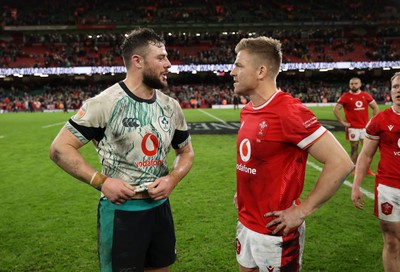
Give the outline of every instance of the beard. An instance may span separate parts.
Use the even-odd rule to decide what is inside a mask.
[[[353,86],[349,88],[351,92],[355,93],[359,91],[360,89],[360,87]]]
[[[163,88],[168,86],[168,83],[165,81],[161,81],[159,77],[153,73],[152,73],[145,71],[144,70],[143,77],[143,83],[147,86],[154,89],[163,89]]]

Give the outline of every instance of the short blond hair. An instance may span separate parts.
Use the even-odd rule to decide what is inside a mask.
[[[282,52],[281,48],[282,46],[280,41],[269,37],[262,36],[254,38],[242,38],[235,48],[235,52],[238,53],[243,50],[245,50],[251,54],[255,54],[260,63],[265,63],[271,75],[271,77],[276,78],[278,74],[281,67],[282,59]]]
[[[392,83],[396,77],[400,76],[400,72],[396,72],[391,78],[390,82],[391,80],[391,84]]]

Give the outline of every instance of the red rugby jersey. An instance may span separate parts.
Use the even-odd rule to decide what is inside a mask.
[[[379,140],[380,159],[377,171],[377,181],[388,186],[400,189],[400,118],[400,114],[395,112],[392,107],[391,107],[375,115],[368,124],[366,130],[366,137],[373,140]]]
[[[327,131],[319,122],[313,113],[298,100],[285,92],[277,91],[267,102],[258,107],[253,107],[251,101],[243,108],[240,115],[241,125],[238,133],[237,144],[237,198],[240,222],[248,228],[259,233],[270,234],[272,230],[265,227],[271,219],[263,216],[266,212],[286,209],[292,205],[301,195],[303,188],[306,163],[308,155],[306,149]]]
[[[368,122],[369,118],[368,111],[369,104],[374,100],[371,95],[365,92],[361,91],[360,93],[356,94],[350,93],[352,92],[347,92],[342,95],[337,102],[343,106],[347,122],[351,123],[351,128],[364,128]]]

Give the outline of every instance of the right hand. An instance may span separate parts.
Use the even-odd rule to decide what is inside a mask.
[[[359,209],[363,209],[363,207],[365,203],[364,199],[363,194],[360,189],[360,188],[353,187],[352,190],[352,197],[351,195],[352,201],[355,207]]]
[[[237,210],[238,210],[237,195],[237,193],[235,193],[233,200],[234,205]]]
[[[101,191],[105,196],[108,199],[113,203],[119,205],[123,203],[132,198],[135,194],[135,187],[120,179],[119,179],[108,177],[104,182],[102,186]]]

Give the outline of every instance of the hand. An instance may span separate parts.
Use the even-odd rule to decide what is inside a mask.
[[[237,210],[238,210],[237,195],[237,193],[235,193],[233,200],[234,205]]]
[[[126,182],[120,179],[112,178],[108,177],[104,182],[101,190],[104,195],[113,203],[119,205],[123,203],[132,198],[135,194],[135,188]]]
[[[295,228],[299,226],[304,222],[305,218],[305,216],[301,213],[301,209],[300,206],[294,205],[291,206],[291,207],[285,210],[277,211],[272,211],[265,214],[264,213],[264,217],[276,217],[266,225],[266,229],[276,225],[276,227],[271,234],[275,234],[279,232],[283,229],[283,236],[287,235],[291,229]]]
[[[351,198],[353,203],[355,207],[359,209],[363,209],[363,207],[365,203],[364,199],[363,194],[358,186],[358,188],[353,187],[352,190],[352,194]]]
[[[148,190],[146,191],[148,192],[150,197],[155,200],[159,200],[167,198],[172,192],[173,190],[176,186],[178,182],[175,177],[171,176],[172,175],[168,175],[163,177],[158,178],[151,184],[147,186]]]
[[[343,126],[348,127],[352,126],[351,125],[349,122],[343,121],[341,122]]]

